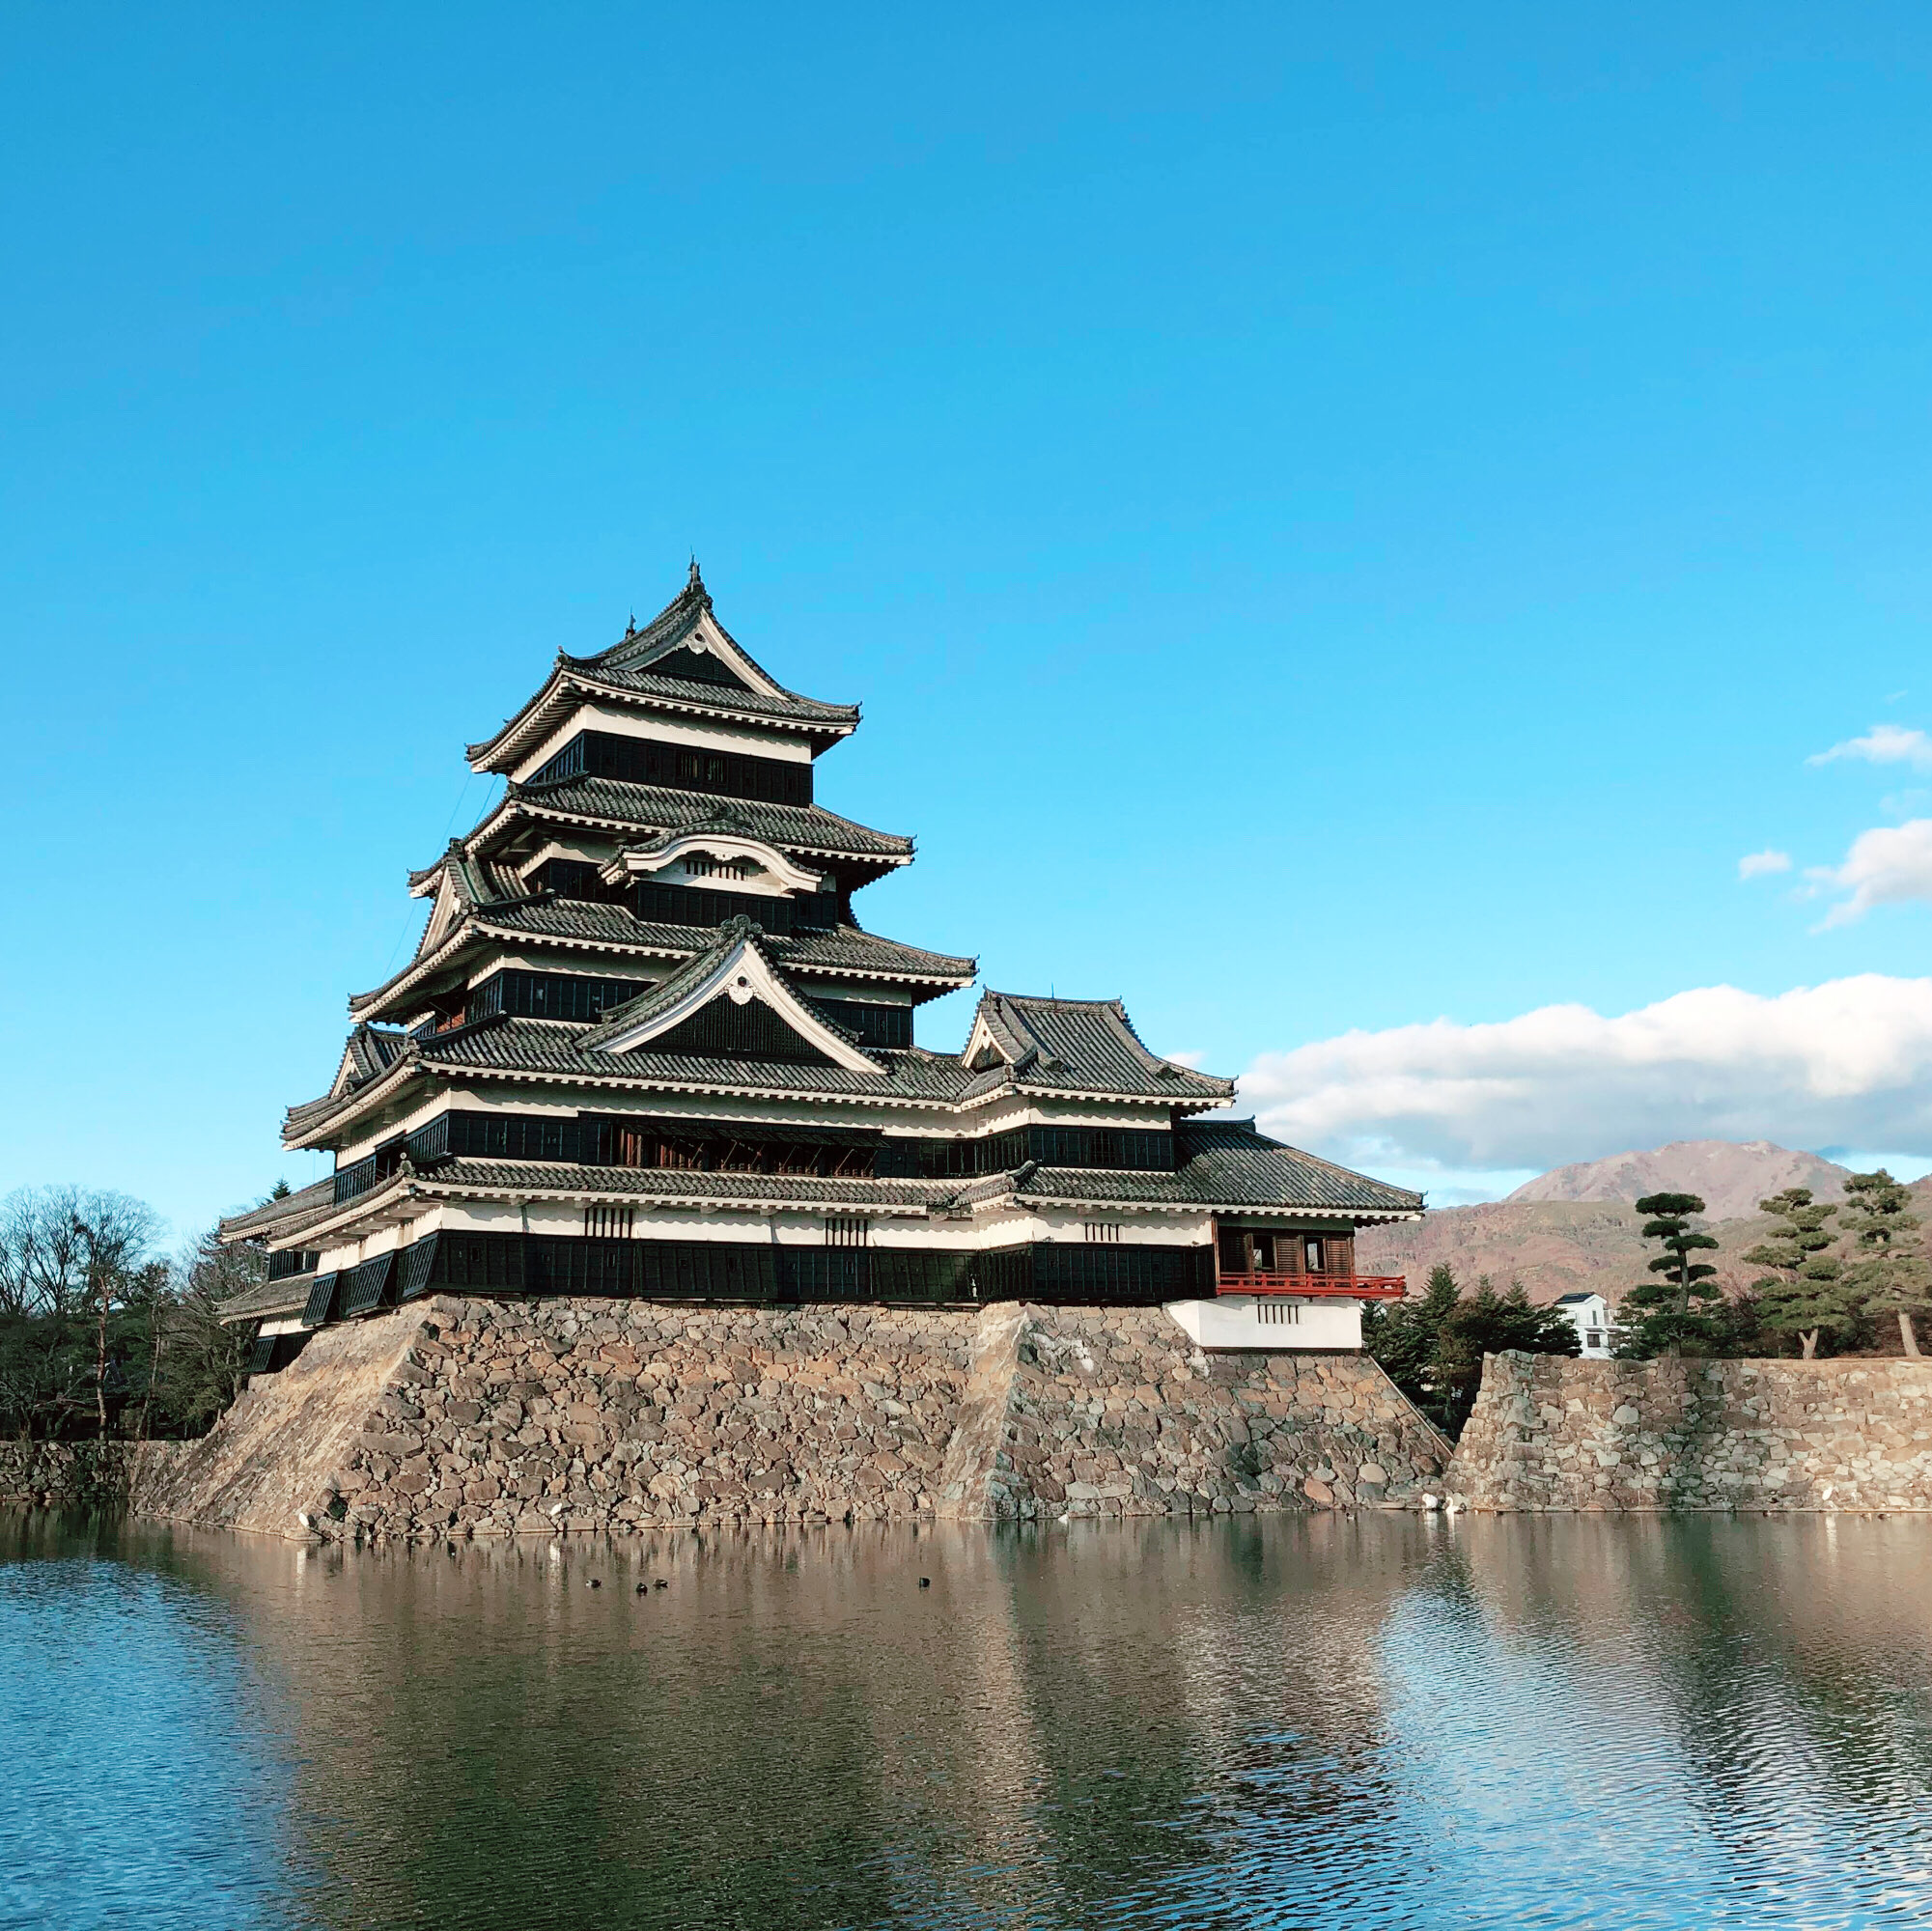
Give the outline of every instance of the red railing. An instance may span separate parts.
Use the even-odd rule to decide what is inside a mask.
[[[1218,1275],[1217,1290],[1219,1295],[1252,1295],[1369,1300],[1400,1300],[1407,1292],[1407,1283],[1402,1276],[1371,1276],[1336,1273],[1222,1273]]]

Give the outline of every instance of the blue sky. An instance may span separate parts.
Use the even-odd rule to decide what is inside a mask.
[[[322,1090],[347,1025],[344,1001],[401,962],[422,915],[402,885],[486,800],[460,756],[536,686],[555,650],[596,651],[671,596],[695,549],[727,626],[795,688],[866,704],[865,727],[821,767],[825,802],[920,840],[921,862],[860,901],[875,929],[979,958],[994,987],[1124,996],[1150,1044],[1250,1079],[1265,1118],[1453,1198],[1552,1162],[1709,1131],[1932,1161],[1932,870],[1916,842],[1932,809],[1928,407],[1932,21],[1919,7],[1477,8],[980,11],[504,8],[452,10],[12,9],[0,167],[12,272],[0,318],[0,633],[20,863],[0,951],[0,1187],[70,1178],[143,1194],[184,1228],[317,1164],[277,1149],[281,1107]],[[1661,1002],[1720,987],[1746,1002],[1712,1020]],[[927,1044],[964,1035],[959,998],[929,1014]],[[1790,866],[1741,881],[1740,859],[1768,851]]]

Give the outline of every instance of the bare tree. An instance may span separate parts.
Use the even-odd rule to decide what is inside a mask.
[[[0,1391],[23,1434],[33,1435],[37,1418],[54,1433],[75,1413],[91,1385],[98,1430],[106,1436],[110,1321],[115,1309],[138,1293],[159,1225],[151,1209],[126,1195],[67,1186],[19,1189],[0,1203],[0,1321],[6,1330],[0,1350]],[[92,1361],[80,1334],[89,1314],[94,1324]]]

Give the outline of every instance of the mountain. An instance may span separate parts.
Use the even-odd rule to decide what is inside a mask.
[[[1630,1204],[1638,1195],[1661,1189],[1702,1193],[1714,1208],[1744,1202],[1744,1212],[1707,1214],[1705,1226],[1721,1244],[1714,1259],[1721,1282],[1730,1289],[1748,1284],[1759,1272],[1741,1257],[1769,1231],[1769,1218],[1755,1212],[1756,1200],[1788,1185],[1809,1185],[1820,1197],[1838,1197],[1846,1170],[1817,1157],[1762,1143],[1693,1141],[1556,1169],[1520,1189],[1506,1200],[1433,1211],[1421,1221],[1362,1230],[1357,1240],[1358,1266],[1365,1273],[1405,1274],[1413,1290],[1421,1288],[1432,1266],[1446,1261],[1466,1285],[1485,1274],[1499,1288],[1521,1280],[1533,1301],[1546,1304],[1565,1293],[1595,1289],[1614,1301],[1643,1276],[1655,1250],[1641,1240],[1642,1219]],[[1914,1184],[1915,1209],[1932,1224],[1932,1176]]]
[[[1787,1150],[1767,1141],[1694,1140],[1674,1142],[1651,1151],[1623,1153],[1597,1161],[1559,1167],[1518,1188],[1503,1203],[1631,1201],[1659,1190],[1689,1191],[1705,1198],[1707,1218],[1721,1220],[1755,1216],[1761,1199],[1790,1187],[1806,1187],[1821,1200],[1840,1199],[1849,1170],[1815,1154]]]

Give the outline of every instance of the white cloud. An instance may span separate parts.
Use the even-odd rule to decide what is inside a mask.
[[[1792,861],[1789,854],[1774,849],[1767,850],[1741,857],[1738,866],[1738,877],[1742,882],[1762,876],[1790,872]]]
[[[1822,930],[1855,921],[1877,905],[1932,900],[1932,819],[1918,819],[1894,827],[1876,827],[1858,835],[1840,867],[1816,869],[1807,875],[1824,885],[1850,894],[1832,909],[1818,929]]]
[[[1688,1137],[1768,1138],[1792,1147],[1880,1146],[1932,1153],[1932,981],[1865,974],[1768,997],[1722,986],[1688,991],[1628,1015],[1604,1017],[1579,1005],[1546,1007],[1498,1023],[1465,1025],[1448,1020],[1343,1036],[1258,1058],[1241,1080],[1243,1102],[1256,1106],[1264,1132],[1371,1169],[1531,1170]]]
[[[1873,726],[1866,736],[1846,741],[1811,757],[1806,762],[1814,766],[1841,760],[1854,759],[1876,764],[1905,763],[1917,770],[1932,770],[1932,739],[1923,731],[1882,722]]]

